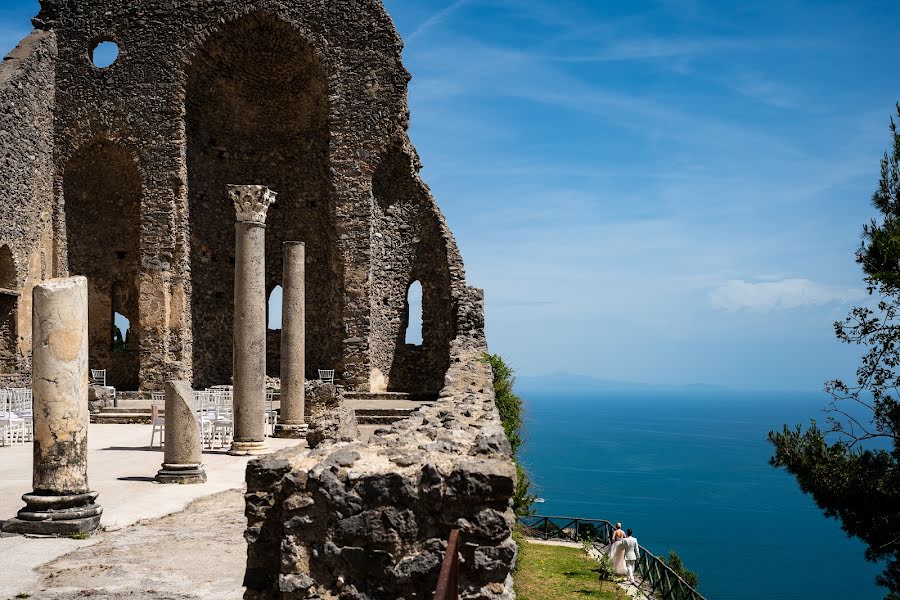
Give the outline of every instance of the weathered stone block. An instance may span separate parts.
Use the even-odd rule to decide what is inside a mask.
[[[88,393],[88,400],[89,410],[92,414],[99,413],[102,409],[114,406],[116,392],[114,388],[97,386],[90,386]]]

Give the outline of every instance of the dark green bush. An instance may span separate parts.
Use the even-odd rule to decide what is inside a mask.
[[[674,551],[670,549],[668,558],[666,561],[667,565],[687,583],[693,588],[696,589],[699,582],[699,578],[697,574],[686,569],[680,556]]]
[[[516,463],[517,479],[513,502],[515,511],[517,516],[526,516],[532,513],[532,507],[535,497],[531,492],[531,483],[527,473],[518,460],[517,454],[522,442],[522,434],[524,403],[522,399],[514,393],[513,389],[515,381],[513,369],[506,364],[502,357],[496,354],[484,354],[483,361],[491,366],[493,374],[493,386],[495,394],[495,401],[500,415],[502,426],[513,451],[513,459]]]

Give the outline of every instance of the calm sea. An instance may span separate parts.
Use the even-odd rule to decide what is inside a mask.
[[[520,389],[527,402],[527,439],[522,458],[545,503],[535,505],[538,514],[608,519],[634,529],[641,544],[660,556],[673,548],[700,577],[702,592],[711,600],[802,599],[881,600],[885,594],[873,581],[880,567],[863,560],[864,544],[847,538],[836,521],[825,518],[809,497],[802,494],[790,476],[767,465],[771,450],[765,435],[785,423],[806,423],[812,416],[823,422],[821,410],[826,400],[823,394],[714,391],[640,391],[554,394]]]

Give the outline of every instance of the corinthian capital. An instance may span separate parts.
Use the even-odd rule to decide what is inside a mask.
[[[277,194],[266,186],[258,185],[227,185],[228,193],[234,205],[238,222],[251,223],[265,225],[267,212],[270,205],[274,203]]]

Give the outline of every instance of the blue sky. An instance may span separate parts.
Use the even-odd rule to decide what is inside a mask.
[[[753,388],[819,388],[828,377],[851,375],[856,352],[835,342],[830,324],[865,296],[854,254],[862,224],[873,215],[869,202],[889,139],[887,125],[900,94],[900,7],[894,2],[705,2],[689,0],[606,2],[587,0],[385,0],[406,43],[404,61],[411,74],[412,137],[426,165],[423,172],[458,239],[472,284],[486,289],[489,343],[524,375],[569,371],[605,378],[662,383],[711,383]],[[7,52],[29,29],[36,2],[6,0],[0,11],[0,47]]]

